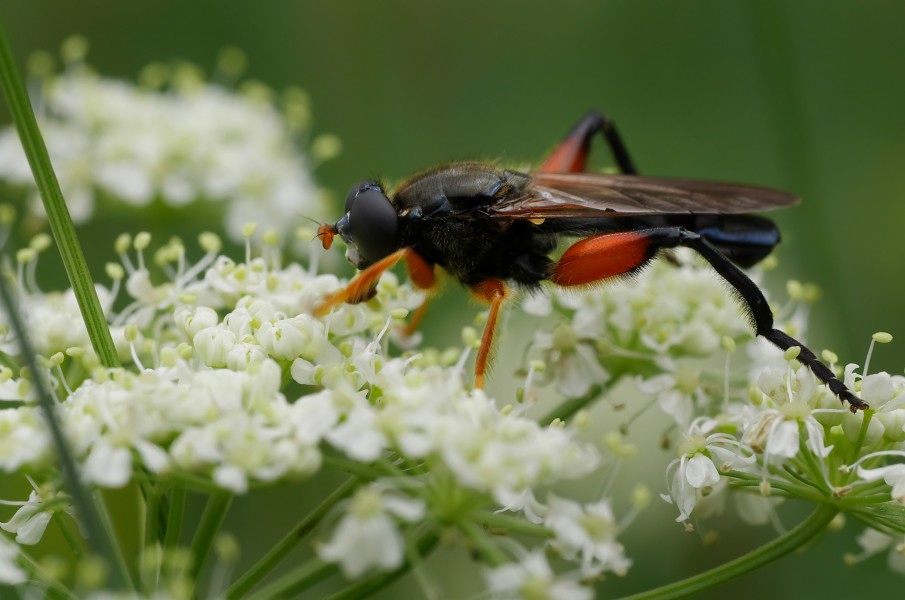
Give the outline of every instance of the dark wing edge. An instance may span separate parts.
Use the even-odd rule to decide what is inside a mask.
[[[664,214],[738,214],[765,211],[791,206],[799,203],[799,198],[792,194],[770,188],[750,185],[694,180],[585,173],[531,173],[532,181],[518,194],[494,204],[489,210],[491,217],[511,219],[593,218]]]

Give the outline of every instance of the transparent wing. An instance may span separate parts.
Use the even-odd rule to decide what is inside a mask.
[[[695,213],[736,214],[764,211],[786,207],[798,203],[799,199],[792,194],[769,188],[748,185],[692,180],[584,173],[532,173],[531,182],[519,193],[492,205],[489,209],[490,216],[511,219],[592,218],[663,214],[686,214]]]

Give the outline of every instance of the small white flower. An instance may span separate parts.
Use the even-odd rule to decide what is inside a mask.
[[[523,489],[565,478],[579,477],[595,469],[599,463],[599,455],[594,447],[575,440],[570,430],[556,426],[542,427],[533,421],[513,414],[503,415],[481,392],[473,392],[470,397],[459,400],[454,406],[455,412],[442,419],[435,427],[439,442],[439,450],[444,461],[462,484],[481,490],[490,490],[501,504],[521,493]]]
[[[863,410],[856,415],[849,413],[842,416],[843,428],[849,439],[854,441],[863,435],[862,445],[871,446],[881,439],[891,442],[905,442],[905,377],[892,375],[883,372],[868,375],[861,380],[860,398],[869,404],[874,413],[866,432],[861,432],[864,416]],[[849,381],[853,380],[853,368],[847,371]]]
[[[18,564],[16,560],[20,552],[17,545],[3,536],[0,536],[0,584],[11,586],[20,584],[26,582],[27,578],[27,574]]]
[[[40,541],[55,511],[62,511],[71,515],[75,512],[68,501],[68,497],[61,493],[41,493],[33,490],[30,494],[27,502],[21,502],[21,507],[8,522],[0,523],[0,528],[10,533],[16,534],[16,542],[25,545],[34,545]],[[15,504],[10,502],[5,503]]]
[[[121,488],[129,482],[132,472],[132,456],[129,448],[113,445],[108,439],[101,437],[93,444],[85,462],[81,476],[87,482],[94,483],[103,487],[114,488]]]
[[[316,547],[320,559],[330,562],[339,562],[343,572],[349,578],[356,577],[372,569],[391,570],[401,565],[404,557],[404,542],[395,521],[413,522],[424,516],[425,508],[423,502],[400,495],[391,489],[378,484],[373,484],[359,490],[348,504],[345,515],[339,523],[329,541]]]
[[[846,564],[853,565],[879,553],[888,550],[888,555],[887,563],[890,569],[900,574],[905,574],[905,540],[902,536],[894,537],[871,528],[867,528],[856,538],[863,551],[857,555],[845,555]]]
[[[620,576],[625,575],[632,562],[625,556],[623,547],[616,539],[618,527],[609,502],[605,500],[583,506],[576,502],[555,496],[551,496],[547,514],[543,524],[555,534],[549,545],[565,558],[570,559],[581,553],[581,573],[583,578],[594,578],[606,571],[611,571]]]
[[[230,353],[237,343],[235,335],[229,330],[219,325],[202,329],[193,336],[193,344],[198,356],[204,364],[210,367],[226,367]]]
[[[671,361],[664,361],[669,363],[671,372],[664,373],[645,380],[639,380],[636,384],[640,392],[656,395],[658,404],[663,411],[672,418],[681,429],[686,429],[691,422],[695,409],[703,404],[705,396],[700,386],[698,370],[690,367],[678,367]]]
[[[18,407],[0,410],[0,471],[14,472],[26,465],[37,468],[53,459],[54,454],[52,450],[50,438],[42,415],[31,407]]]
[[[813,412],[813,405],[821,405],[824,396],[829,393],[816,385],[814,377],[807,368],[801,367],[792,374],[767,369],[758,377],[758,386],[772,403],[748,417],[748,422],[744,424],[744,440],[754,451],[763,453],[765,466],[774,457],[790,460],[801,452],[801,429],[805,431],[804,447],[822,460],[832,451],[832,445],[825,445],[824,428],[817,420]]]
[[[592,340],[584,339],[584,332],[579,333],[568,324],[559,324],[552,333],[536,332],[533,346],[543,353],[544,359],[549,368],[558,392],[564,396],[570,398],[583,396],[595,385],[604,383],[610,379],[609,373],[601,366],[596,353],[590,344]]]
[[[23,304],[23,311],[28,332],[36,352],[43,356],[50,356],[56,352],[63,352],[70,347],[79,347],[87,349],[91,347],[86,328],[82,319],[74,293],[70,289],[64,292],[36,293],[27,297]],[[14,344],[4,344],[0,349],[7,354],[14,355],[18,354],[18,346]],[[9,324],[5,312],[0,311],[0,322],[8,330]],[[107,296],[106,290],[97,287],[102,303]]]
[[[306,313],[292,318],[279,320],[274,322],[264,321],[256,331],[255,335],[264,350],[271,356],[277,359],[290,360],[303,356],[310,359],[317,355],[319,350],[324,343],[325,332],[323,324]]]
[[[857,470],[858,476],[864,480],[869,482],[878,480],[882,478],[886,483],[892,487],[891,494],[892,499],[902,504],[905,504],[905,463],[894,464],[870,469],[859,466]]]
[[[784,498],[777,496],[764,496],[758,493],[739,493],[735,495],[735,503],[737,511],[741,519],[748,524],[757,526],[768,524],[775,515],[776,507],[784,501]]]
[[[353,459],[364,462],[370,462],[379,458],[389,441],[380,427],[378,414],[372,408],[363,406],[355,409],[347,415],[345,420],[326,434],[326,439],[334,446],[341,449]]]
[[[549,508],[538,500],[537,500],[531,488],[526,488],[518,492],[501,488],[496,490],[494,494],[495,498],[503,507],[496,512],[510,511],[513,512],[522,512],[527,520],[533,523],[541,524]]]
[[[301,397],[289,409],[288,422],[293,430],[295,438],[304,443],[315,447],[323,438],[337,423],[339,419],[339,414],[332,402],[332,394],[328,389],[323,391]]]
[[[178,327],[185,335],[187,340],[191,340],[200,331],[207,328],[216,326],[219,322],[219,318],[216,311],[212,308],[205,306],[194,307],[186,306],[178,306],[174,312],[174,319]]]
[[[559,578],[554,574],[541,550],[536,550],[523,557],[520,563],[509,564],[486,571],[485,576],[491,597],[499,599],[550,600],[590,600],[593,596],[592,590],[566,578]]]
[[[710,494],[721,480],[720,472],[734,468],[745,470],[755,462],[755,457],[744,451],[743,446],[736,440],[725,433],[713,432],[717,425],[716,421],[702,418],[693,422],[684,440],[679,446],[679,458],[673,460],[667,467],[667,480],[670,491],[669,496],[663,496],[664,500],[675,502],[680,512],[676,521],[687,521],[703,494]]]
[[[258,344],[239,342],[229,349],[226,358],[226,368],[236,371],[247,370],[254,365],[259,365],[265,362],[269,358],[264,350]]]

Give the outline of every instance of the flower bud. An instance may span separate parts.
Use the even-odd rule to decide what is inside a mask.
[[[207,327],[197,332],[193,337],[193,344],[200,360],[207,366],[221,368],[227,366],[227,356],[236,343],[235,335],[227,329],[220,327]]]

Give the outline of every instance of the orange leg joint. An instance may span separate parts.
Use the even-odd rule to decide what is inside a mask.
[[[412,336],[418,329],[427,311],[429,302],[429,298],[425,298],[424,302],[414,311],[406,324],[402,329],[402,333],[406,336]]]
[[[508,294],[508,290],[503,282],[495,279],[488,279],[476,285],[472,289],[473,293],[480,299],[490,303],[490,309],[475,362],[475,389],[483,389],[485,375],[490,359],[494,335],[498,320],[499,313],[504,300]]]
[[[410,248],[406,248],[405,259],[407,269],[411,280],[419,289],[430,290],[436,286],[436,277],[433,265],[429,263],[419,254]]]

